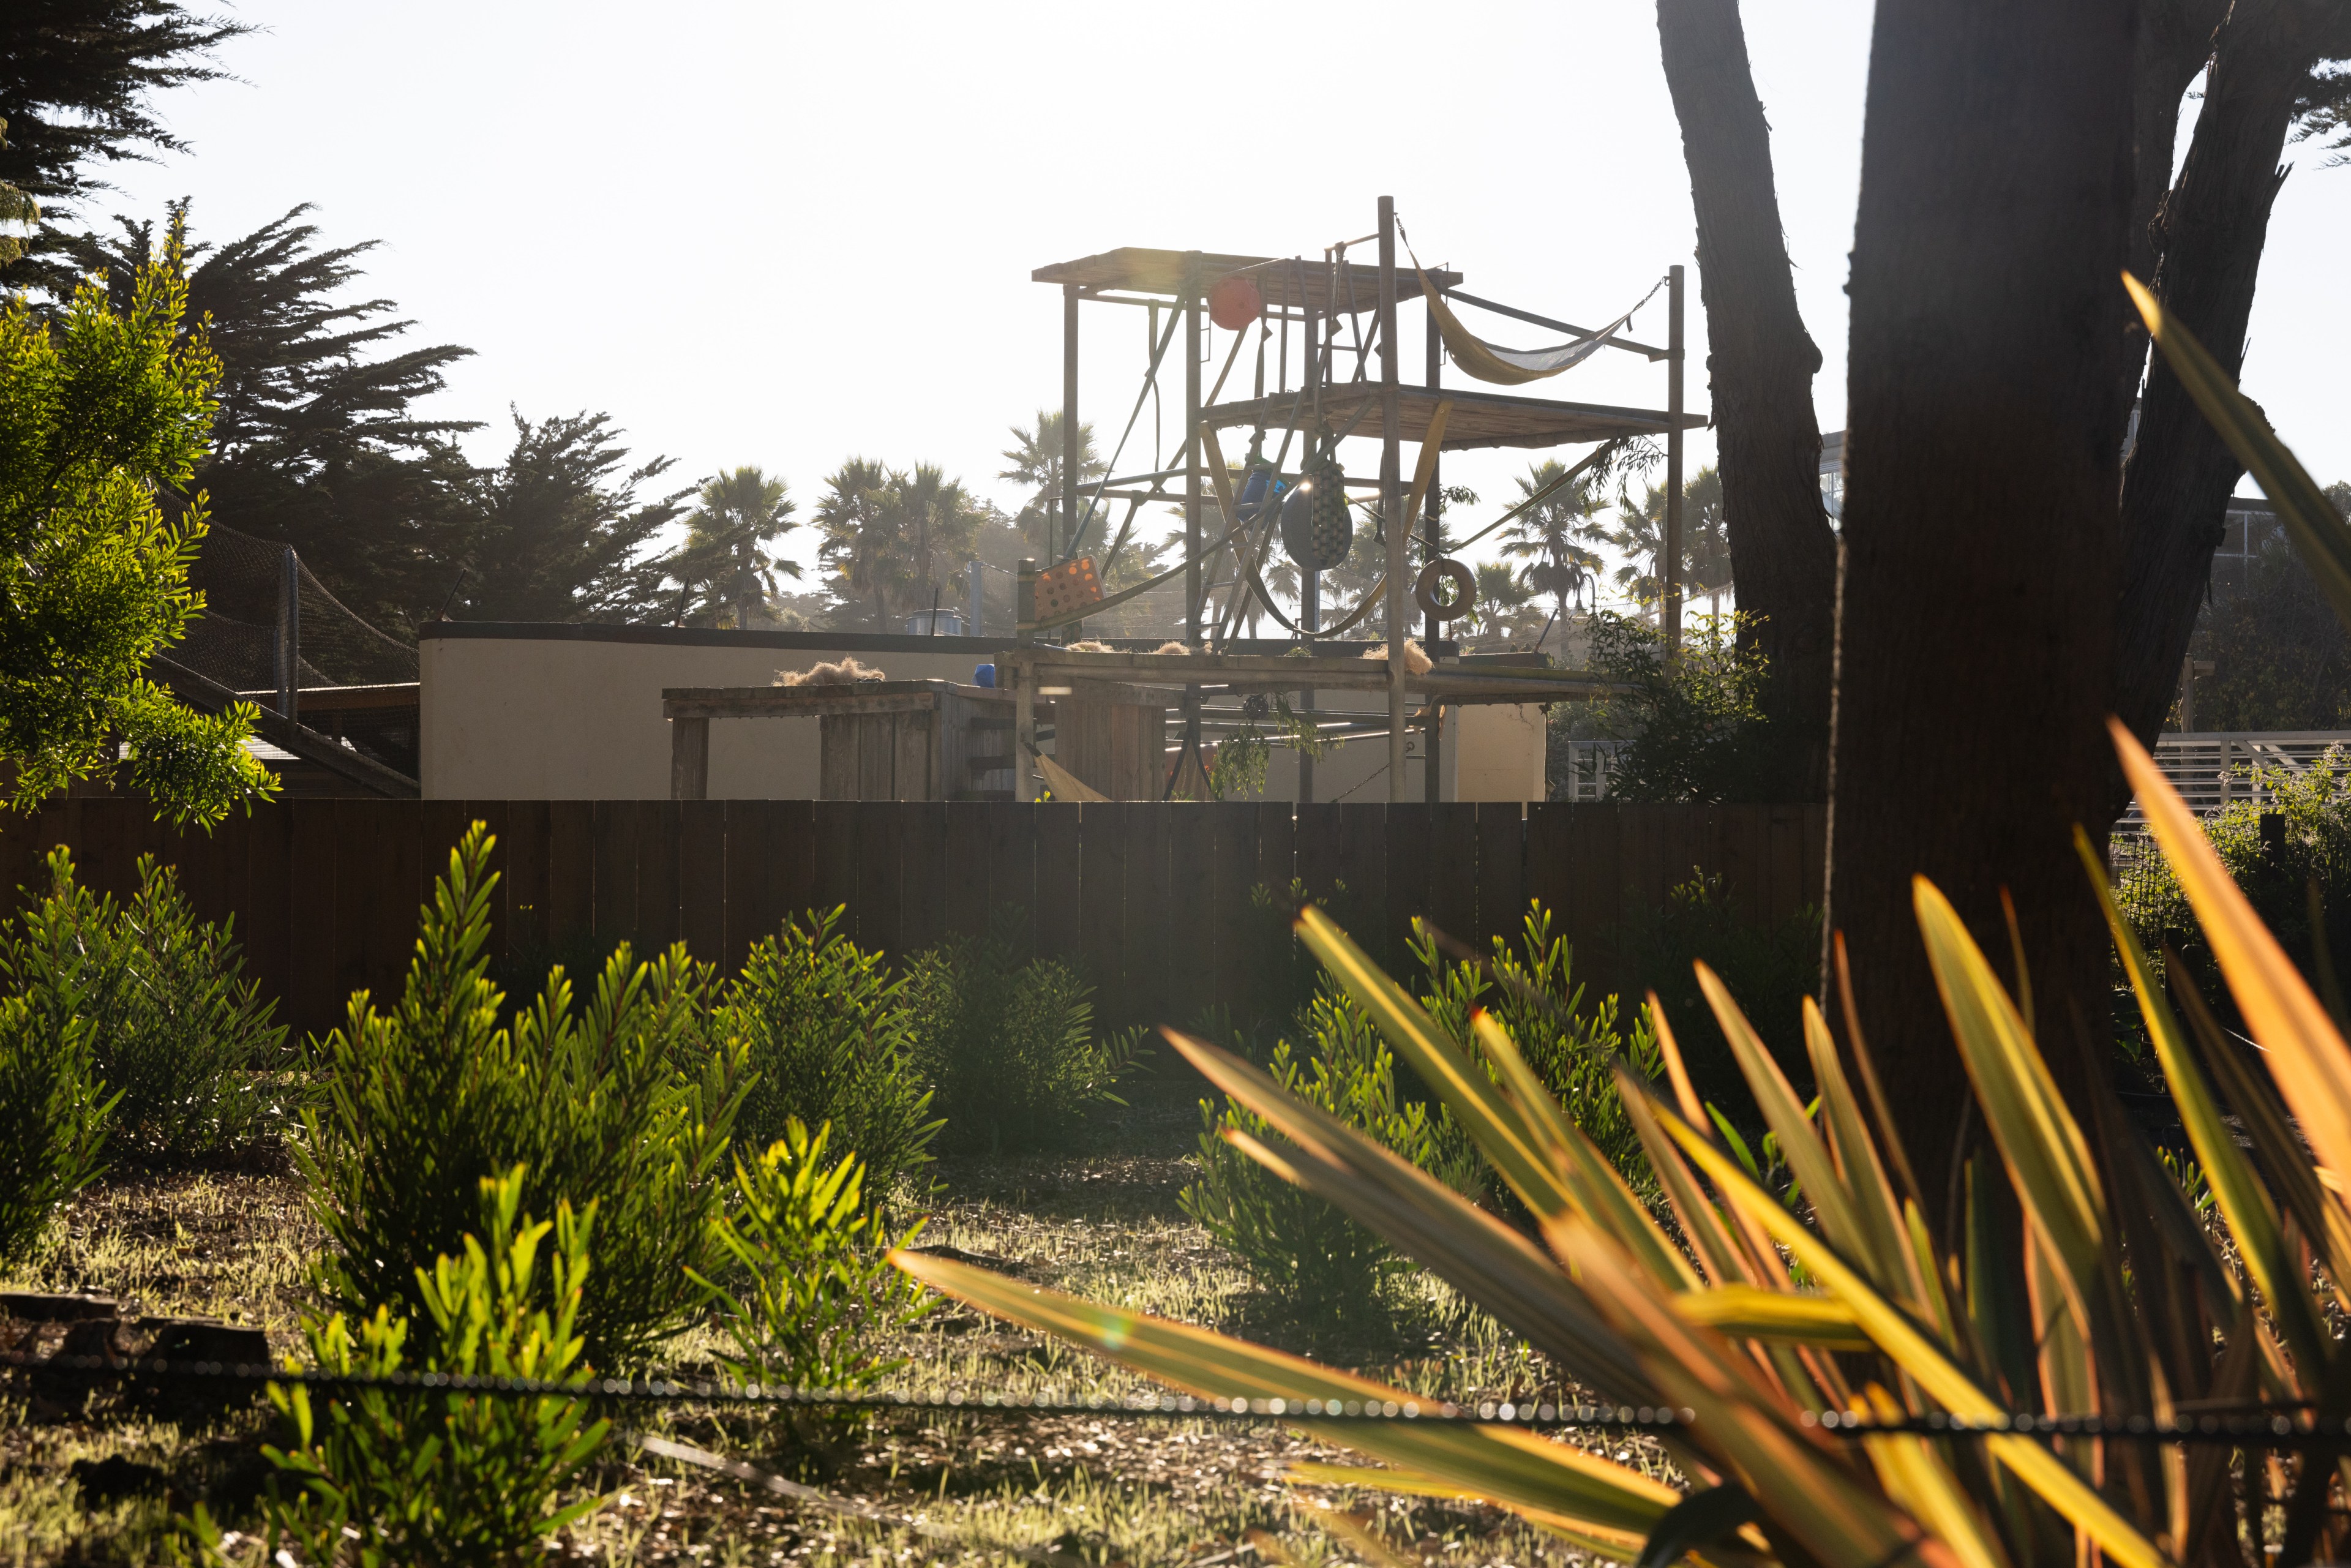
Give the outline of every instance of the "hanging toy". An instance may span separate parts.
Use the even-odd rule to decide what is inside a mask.
[[[1263,308],[1262,294],[1255,279],[1246,275],[1235,274],[1222,278],[1209,288],[1207,298],[1210,318],[1216,327],[1236,332],[1259,318]]]
[[[1345,559],[1353,545],[1353,528],[1343,488],[1344,474],[1332,455],[1309,460],[1301,481],[1283,504],[1280,523],[1284,550],[1302,570],[1320,572],[1336,567]]]

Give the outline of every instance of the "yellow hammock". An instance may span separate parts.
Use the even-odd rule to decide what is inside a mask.
[[[1496,384],[1514,385],[1555,375],[1580,363],[1629,326],[1635,313],[1647,302],[1647,297],[1603,330],[1576,341],[1544,350],[1520,350],[1498,348],[1472,335],[1451,312],[1415,259],[1415,269],[1427,303],[1456,365],[1476,379]]]

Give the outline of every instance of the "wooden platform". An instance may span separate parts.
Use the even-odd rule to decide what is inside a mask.
[[[1204,291],[1224,277],[1245,270],[1253,276],[1269,308],[1299,307],[1323,314],[1370,313],[1378,308],[1379,268],[1374,265],[1352,263],[1338,271],[1336,288],[1330,287],[1331,269],[1316,257],[1297,261],[1252,256],[1124,247],[1033,270],[1032,280],[1050,284],[1076,284],[1088,294],[1111,290],[1181,297],[1188,256],[1197,261],[1197,287]],[[1400,304],[1419,299],[1418,279],[1408,266],[1398,265],[1396,287]],[[1432,268],[1428,275],[1440,289],[1455,287],[1463,281],[1461,273]]]
[[[1400,439],[1413,444],[1424,438],[1437,402],[1448,400],[1454,406],[1447,423],[1443,450],[1503,447],[1542,448],[1593,443],[1626,436],[1662,435],[1670,428],[1667,412],[1554,401],[1506,393],[1406,386],[1399,389]],[[1302,422],[1312,404],[1290,393],[1216,404],[1202,410],[1203,423],[1211,427],[1289,428],[1295,410]],[[1322,420],[1333,430],[1343,429],[1367,402],[1371,406],[1352,434],[1374,439],[1381,435],[1380,387],[1371,382],[1326,387],[1322,393]],[[1684,413],[1682,429],[1701,428],[1708,423],[1703,414]]]

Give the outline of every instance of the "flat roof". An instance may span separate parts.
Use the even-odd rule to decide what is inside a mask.
[[[1406,386],[1400,388],[1400,439],[1410,444],[1422,440],[1439,401],[1453,402],[1441,448],[1447,450],[1501,447],[1543,448],[1667,432],[1670,419],[1665,411],[1562,402],[1506,393]],[[1302,424],[1312,402],[1291,393],[1214,404],[1203,410],[1203,423],[1219,428],[1264,424],[1272,429],[1290,428],[1294,411]],[[1344,428],[1366,402],[1372,406],[1352,434],[1376,439],[1381,434],[1378,382],[1364,382],[1324,387],[1321,396],[1322,421],[1335,430]],[[1700,428],[1709,423],[1707,414],[1684,412],[1682,428]]]
[[[1087,293],[1113,289],[1182,297],[1187,265],[1197,264],[1196,287],[1204,291],[1226,277],[1246,271],[1255,277],[1269,307],[1299,306],[1322,313],[1376,310],[1379,271],[1377,266],[1353,262],[1338,270],[1335,287],[1331,283],[1331,269],[1318,258],[1275,258],[1248,255],[1124,247],[1033,270],[1032,281],[1058,285],[1075,284]],[[1419,299],[1421,290],[1408,262],[1400,260],[1396,270],[1399,304]],[[1464,280],[1460,273],[1431,267],[1427,276],[1440,290],[1457,287]]]

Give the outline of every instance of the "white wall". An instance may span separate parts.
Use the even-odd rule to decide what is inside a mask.
[[[670,740],[659,695],[666,687],[768,685],[776,672],[840,656],[838,647],[787,647],[727,634],[635,634],[626,641],[588,640],[571,627],[553,626],[543,634],[427,636],[421,642],[421,784],[424,799],[522,800],[664,799],[670,793]],[[1453,709],[1443,749],[1443,799],[1468,800],[1540,800],[1543,791],[1543,717],[1539,706]],[[716,720],[710,726],[710,799],[808,799],[819,790],[818,720]],[[1385,800],[1386,740],[1383,737],[1341,744],[1317,763],[1317,800],[1374,802]],[[853,653],[892,678],[971,680],[975,664],[990,656],[979,640],[940,638],[941,651],[894,645]],[[1269,765],[1266,799],[1296,799],[1296,753],[1276,747]],[[1405,799],[1425,798],[1418,735],[1409,740]],[[1319,699],[1324,709],[1371,706],[1362,693],[1331,693]]]

